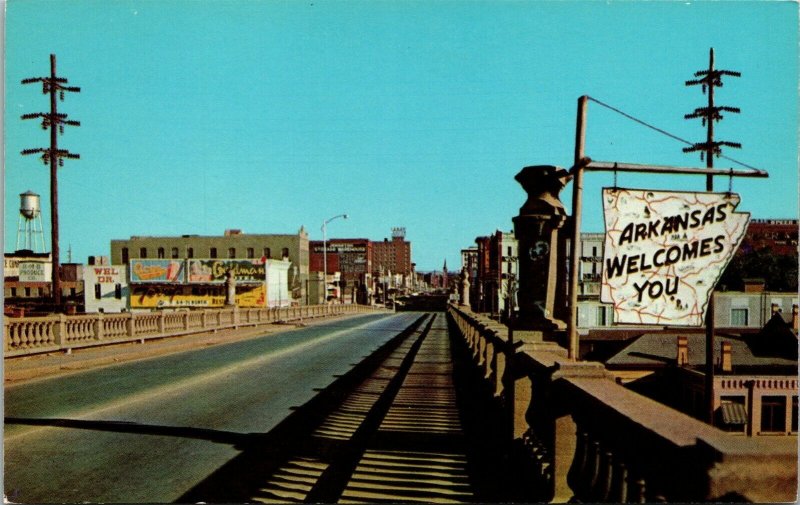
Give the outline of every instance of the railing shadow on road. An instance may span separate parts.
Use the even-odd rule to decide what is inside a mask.
[[[422,314],[414,323],[404,329],[364,360],[359,363],[306,403],[296,409],[269,432],[256,436],[243,438],[236,448],[242,452],[177,499],[175,503],[237,503],[250,502],[264,484],[265,477],[274,474],[288,459],[305,445],[312,442],[310,435],[359,383],[381,364],[393,350],[420,326],[427,316]],[[334,447],[316,447],[315,451],[324,453]]]
[[[96,420],[84,420],[61,418],[46,418],[4,417],[4,425],[16,425],[67,428],[122,433],[176,437],[204,440],[212,442],[237,446],[247,446],[258,443],[258,439],[264,434],[254,433],[245,434],[221,430],[178,426],[152,425],[126,421]]]

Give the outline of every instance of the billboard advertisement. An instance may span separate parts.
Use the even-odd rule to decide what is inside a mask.
[[[221,285],[217,286],[189,286],[185,285],[167,286],[148,286],[143,285],[131,287],[130,308],[146,308],[189,307],[223,307],[225,302],[225,287]],[[235,299],[238,307],[266,307],[266,285],[262,283],[257,285],[237,285]]]
[[[251,260],[227,259],[187,259],[188,271],[187,283],[224,283],[226,274],[230,270],[234,274],[236,282],[259,282],[263,283],[266,279],[266,269],[264,264],[261,260],[249,259]]]
[[[173,259],[130,259],[130,283],[181,283],[185,282],[185,272],[183,260]]]
[[[740,201],[739,196],[731,193],[669,192],[634,189],[604,188],[602,194],[606,229],[601,286],[601,301],[612,305],[616,323],[692,326],[703,326],[710,294],[743,239],[749,220],[749,213],[734,212]]]

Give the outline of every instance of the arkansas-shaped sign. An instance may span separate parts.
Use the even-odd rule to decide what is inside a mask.
[[[691,326],[699,326],[703,324],[710,294],[744,237],[750,217],[749,213],[734,212],[741,199],[733,193],[687,192],[670,192],[636,189],[604,188],[602,193],[606,228],[602,276],[601,301],[613,305],[616,323]]]

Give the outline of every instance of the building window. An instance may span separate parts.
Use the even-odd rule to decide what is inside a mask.
[[[746,327],[748,324],[748,308],[731,308],[731,326],[738,327]]]
[[[786,428],[786,396],[763,396],[761,403],[761,432],[784,432]]]
[[[157,257],[160,258],[165,258],[165,251],[163,247],[159,247],[157,250]]]
[[[122,264],[128,264],[129,262],[129,251],[127,247],[123,247],[121,251],[122,259]]]
[[[192,247],[188,247],[187,250],[187,258],[193,258],[194,256],[194,251]]]
[[[210,248],[210,258],[217,258],[217,250],[215,247],[211,247],[213,248]]]
[[[95,299],[100,299],[102,295],[101,290],[101,285],[98,283],[96,283],[94,287],[95,295]]]
[[[31,288],[29,287],[25,287],[24,289],[25,293],[25,297],[31,297]]]
[[[11,290],[11,297],[16,297],[17,295],[17,289],[14,287],[12,287]]]
[[[235,248],[229,248],[228,251],[228,258],[235,258],[236,256],[236,252]]]
[[[792,399],[792,405],[791,430],[794,434],[798,432],[798,396],[793,394]]]
[[[172,247],[171,250],[171,258],[175,259],[179,258],[179,249],[176,247]]]
[[[271,250],[269,247],[265,247],[263,250],[263,255],[265,258],[270,259],[271,257]]]
[[[281,253],[282,259],[288,259],[289,257],[289,249],[287,248],[283,248]]]
[[[115,283],[115,298],[117,299],[121,299],[122,297],[122,288],[121,284],[117,283],[116,285]]]
[[[69,295],[72,297],[76,296],[76,288],[73,287],[69,289]]]
[[[247,257],[251,259],[254,258],[254,248],[250,247],[248,247],[246,251]]]
[[[606,307],[597,307],[597,318],[596,322],[597,326],[606,326],[607,324],[607,316]]]
[[[145,247],[141,247],[139,253],[140,258],[147,258],[147,248]]]

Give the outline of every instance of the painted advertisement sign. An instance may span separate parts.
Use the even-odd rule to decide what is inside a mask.
[[[184,261],[176,259],[130,259],[130,283],[183,283],[185,279]]]
[[[699,326],[703,324],[710,294],[742,240],[749,221],[749,213],[734,212],[740,201],[739,195],[728,193],[706,193],[670,192],[613,188],[605,188],[602,193],[606,228],[602,276],[601,301],[613,305],[616,323]]]
[[[240,260],[230,259],[226,260],[216,259],[192,259],[187,260],[188,268],[188,283],[224,283],[226,274],[230,270],[234,275],[237,282],[264,282],[266,278],[266,269],[264,263],[260,260]]]
[[[225,286],[162,286],[132,286],[131,291],[130,304],[132,308],[198,307],[223,307],[225,300]],[[262,283],[258,285],[236,285],[235,303],[240,307],[264,307],[266,303],[266,286]]]
[[[50,263],[29,261],[20,261],[18,265],[18,274],[20,282],[45,282],[49,281],[52,275],[52,264]]]

